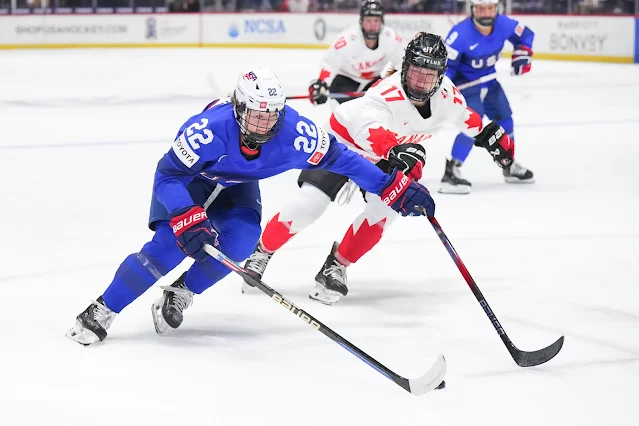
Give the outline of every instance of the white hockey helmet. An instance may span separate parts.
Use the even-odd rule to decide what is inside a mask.
[[[240,74],[233,94],[234,114],[242,134],[242,141],[247,147],[254,149],[273,138],[281,128],[284,118],[286,96],[278,78],[272,70],[265,68],[253,68]]]
[[[495,5],[497,10],[496,14],[500,13],[500,0],[470,0],[470,4],[471,16],[474,22],[478,25],[488,27],[493,26],[497,15],[486,17],[475,17],[475,8],[478,6],[491,5]]]

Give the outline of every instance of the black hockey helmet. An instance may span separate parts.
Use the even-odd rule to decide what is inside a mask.
[[[361,5],[360,10],[360,25],[363,34],[366,39],[377,39],[381,31],[372,32],[366,32],[362,26],[364,17],[380,17],[383,25],[384,19],[384,8],[383,4],[381,0],[364,0]]]
[[[420,102],[424,102],[430,98],[439,88],[443,80],[446,71],[447,63],[447,50],[444,40],[438,35],[422,32],[418,32],[408,44],[406,48],[404,58],[402,63],[401,82],[403,89],[411,100]],[[427,70],[436,70],[435,74]]]

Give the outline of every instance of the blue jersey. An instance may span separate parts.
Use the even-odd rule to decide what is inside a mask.
[[[482,77],[495,72],[495,65],[503,48],[504,42],[507,40],[513,44],[515,48],[519,46],[525,46],[532,49],[534,33],[529,29],[515,20],[504,15],[497,14],[492,33],[488,35],[484,35],[479,32],[470,17],[454,26],[449,33],[446,40],[448,51],[448,67],[446,75],[457,85],[467,82],[476,80]],[[494,83],[494,80],[483,84],[479,87],[486,87]]]
[[[154,181],[151,222],[168,219],[174,212],[196,204],[187,187],[195,178],[208,183],[212,192],[219,185],[226,187],[267,178],[292,169],[322,168],[348,177],[365,190],[377,194],[390,178],[373,164],[336,141],[335,137],[290,107],[285,105],[284,123],[276,136],[261,146],[259,158],[248,160],[240,152],[240,132],[230,99],[223,99],[214,102],[201,113],[190,118],[182,126],[171,148],[158,163]]]

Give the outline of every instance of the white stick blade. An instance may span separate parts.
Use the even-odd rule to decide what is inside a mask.
[[[443,355],[439,354],[435,363],[427,373],[415,379],[409,379],[410,393],[417,396],[422,395],[436,388],[443,380],[447,371],[447,366],[446,361]]]

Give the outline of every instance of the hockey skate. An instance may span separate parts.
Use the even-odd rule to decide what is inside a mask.
[[[261,281],[266,268],[274,253],[268,253],[264,251],[260,242],[257,246],[254,252],[246,261],[244,267],[248,274],[256,279]],[[242,288],[242,293],[247,292],[253,285],[246,281],[243,281]]]
[[[116,313],[110,310],[105,304],[101,296],[95,301],[93,301],[85,310],[77,316],[75,325],[66,333],[67,337],[77,342],[86,346],[104,340],[107,335],[107,331],[115,318]]]
[[[447,158],[446,163],[445,172],[438,192],[446,194],[468,194],[471,189],[471,183],[462,177],[460,168],[461,168],[462,163],[456,160],[448,160]]]
[[[159,335],[165,332],[170,328],[177,329],[183,321],[183,311],[191,305],[193,301],[193,292],[188,289],[185,284],[185,271],[171,286],[161,286],[160,288],[164,290],[163,295],[152,304],[152,315],[156,331]]]
[[[534,177],[533,172],[514,162],[509,168],[503,169],[503,174],[504,178],[507,183],[534,183]]]
[[[347,282],[346,267],[339,262],[335,256],[339,244],[335,242],[330,253],[321,269],[318,273],[315,278],[316,285],[309,295],[309,298],[328,305],[332,305],[338,302],[342,296],[346,296],[348,292]]]

